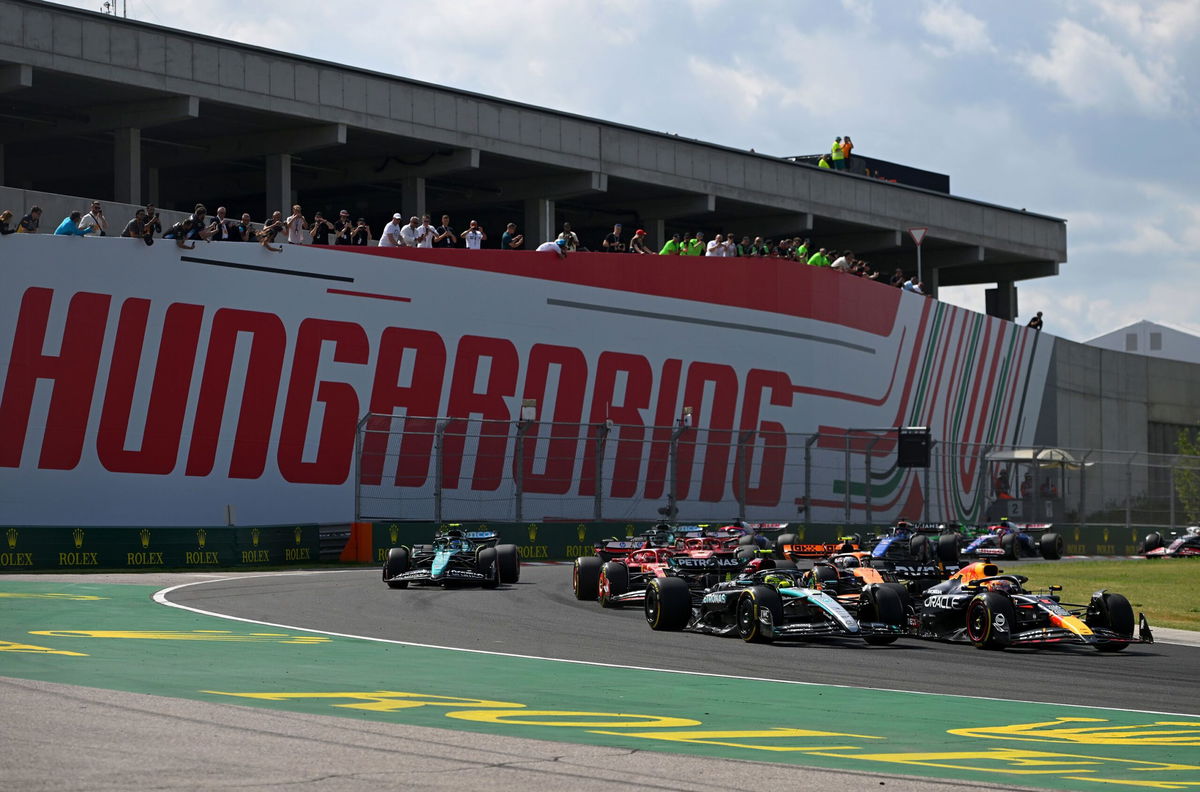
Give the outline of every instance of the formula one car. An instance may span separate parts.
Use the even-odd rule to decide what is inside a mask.
[[[511,544],[497,544],[499,535],[491,531],[466,532],[453,529],[436,534],[431,545],[389,548],[382,573],[382,579],[391,589],[406,589],[410,583],[430,585],[477,585],[487,588],[518,582],[520,575],[520,560],[517,547]]]
[[[976,562],[964,567],[947,580],[928,589],[915,604],[915,630],[918,637],[973,643],[977,648],[1036,647],[1075,644],[1090,645],[1103,652],[1121,651],[1131,643],[1153,643],[1153,636],[1143,613],[1138,616],[1138,638],[1134,637],[1134,611],[1125,596],[1101,590],[1094,593],[1086,605],[1061,604],[1057,592],[1062,588],[1054,585],[1046,592],[1032,592],[1025,589],[1026,577],[1019,575],[1005,575],[994,563]]]
[[[801,541],[797,534],[781,534],[775,542],[775,554],[777,558],[792,560],[826,558],[836,553],[845,553],[858,551],[864,539],[859,535],[842,537],[833,542],[807,542]]]
[[[1159,532],[1153,532],[1146,536],[1140,552],[1148,558],[1181,557],[1200,557],[1200,526],[1188,526],[1182,534],[1175,532],[1170,534],[1172,538],[1168,545]]]
[[[1052,524],[1016,524],[1003,518],[997,523],[990,525],[962,550],[962,555],[1013,560],[1025,557],[1041,557],[1047,560],[1061,559],[1064,549],[1064,541],[1058,533],[1051,531]]]
[[[684,630],[719,635],[737,635],[747,642],[771,642],[777,639],[834,636],[860,638],[871,644],[889,644],[907,631],[905,610],[898,592],[870,583],[862,590],[856,618],[834,597],[824,591],[805,586],[804,573],[789,569],[761,569],[700,589],[690,586],[685,578],[669,574],[652,579],[645,594],[644,608],[647,622],[652,629],[662,631]],[[674,558],[673,564],[687,559]]]
[[[873,557],[904,563],[927,564],[935,560],[945,564],[958,564],[961,534],[956,523],[913,523],[906,520],[900,520],[883,535],[874,537],[864,543],[864,549],[869,549]]]

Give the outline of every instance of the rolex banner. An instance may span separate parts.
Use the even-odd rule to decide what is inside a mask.
[[[31,527],[11,526],[3,529],[3,541],[0,545],[0,571],[11,572],[42,570],[87,571],[102,569],[128,571],[163,569],[203,569],[311,564],[319,562],[319,529],[315,524],[252,527]]]

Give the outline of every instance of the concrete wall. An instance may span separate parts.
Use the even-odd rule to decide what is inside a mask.
[[[94,197],[71,196],[0,186],[0,210],[10,209],[14,214],[13,225],[34,206],[40,206],[43,210],[39,233],[53,233],[62,220],[74,211],[87,212]],[[109,235],[119,235],[140,206],[112,202],[100,197],[104,213],[109,222]],[[186,217],[189,213],[160,210],[159,214],[164,230],[172,224]],[[216,207],[208,207],[211,213]]]

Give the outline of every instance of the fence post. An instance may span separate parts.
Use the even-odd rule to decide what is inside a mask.
[[[361,465],[362,443],[362,434],[371,414],[367,412],[359,421],[356,427],[354,465],[354,521],[358,522],[361,518]]]
[[[811,482],[812,445],[819,439],[820,434],[813,434],[805,441],[805,492],[804,496],[805,518],[805,531],[809,530],[811,526],[812,503]]]
[[[930,480],[930,474],[931,466],[924,467],[924,485],[923,508],[923,515],[922,522],[930,523],[930,503],[931,499]],[[936,447],[937,441],[930,440],[930,449],[931,457],[934,448]]]
[[[871,491],[872,469],[872,457],[873,449],[880,438],[876,435],[870,442],[867,449],[865,457],[865,480],[864,491],[865,513],[864,517],[867,530],[870,531],[873,522],[872,515],[872,495]]]
[[[678,440],[687,428],[684,418],[678,419],[670,437],[669,454],[669,486],[667,510],[665,516],[668,521],[674,521],[678,512],[676,496],[677,478],[677,454]]]
[[[1170,531],[1174,532],[1176,525],[1175,494],[1175,465],[1169,466],[1169,509]]]
[[[598,521],[602,519],[603,503],[603,467],[607,436],[610,430],[608,422],[596,424],[596,443],[594,451],[595,457],[594,492],[594,519]]]
[[[519,522],[523,521],[523,490],[524,446],[525,434],[530,422],[521,420],[516,423],[514,478],[514,521]]]
[[[449,421],[441,420],[435,424],[435,447],[434,451],[435,463],[434,498],[434,521],[439,527],[443,520],[443,504],[444,434]]]
[[[1126,464],[1126,492],[1125,505],[1126,516],[1125,527],[1127,531],[1131,528],[1132,492],[1132,477],[1133,462],[1137,452],[1132,452]]]
[[[738,516],[739,521],[744,521],[746,517],[746,495],[749,479],[749,470],[753,455],[753,440],[755,433],[751,431],[739,432],[738,445],[738,453],[740,462],[738,466],[740,474],[737,484]]]
[[[1086,461],[1094,449],[1089,449],[1080,463],[1080,468],[1079,487],[1080,491],[1079,496],[1079,520],[1081,528],[1086,528],[1087,523],[1086,506],[1086,474],[1087,466]]]

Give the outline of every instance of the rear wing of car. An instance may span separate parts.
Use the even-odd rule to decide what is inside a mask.
[[[709,557],[697,558],[686,556],[674,556],[668,559],[668,568],[679,574],[699,573],[715,573],[738,572],[748,564],[750,559],[730,556],[720,556],[714,555]]]

